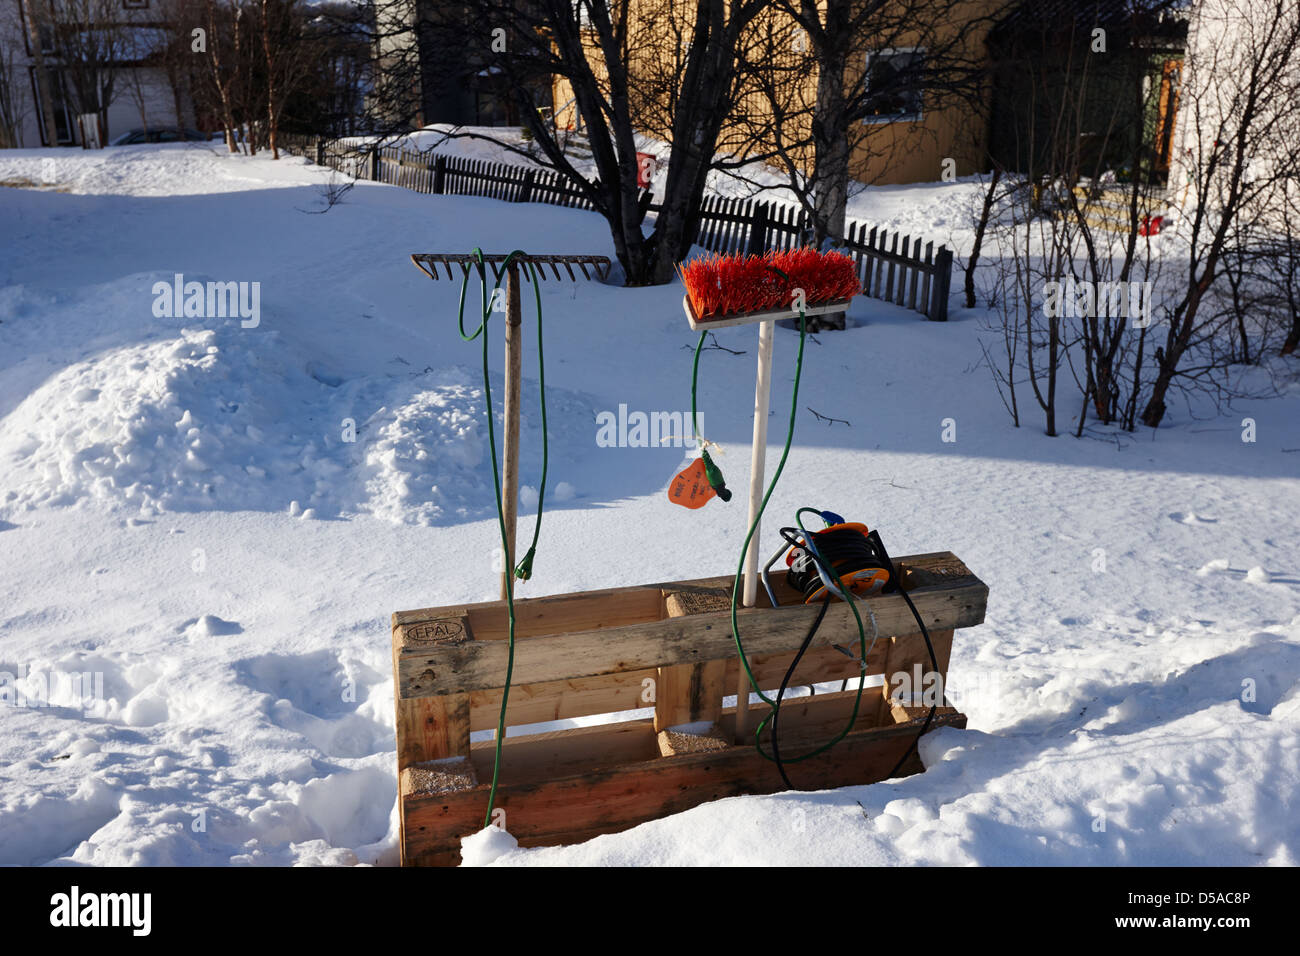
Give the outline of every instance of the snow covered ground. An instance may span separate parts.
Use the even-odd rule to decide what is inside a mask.
[[[2,153],[0,199],[0,674],[0,862],[119,864],[394,863],[397,855],[388,614],[395,609],[495,598],[493,510],[476,345],[461,343],[454,324],[458,286],[421,277],[407,254],[475,247],[613,254],[602,220],[585,212],[464,197],[430,197],[363,182],[324,215],[320,187],[330,176],[299,159],[231,158],[202,145]],[[1103,440],[1044,437],[1034,424],[1013,430],[979,361],[979,313],[957,309],[947,325],[859,297],[850,330],[809,343],[801,405],[852,423],[828,426],[801,408],[795,448],[769,513],[783,519],[812,502],[877,525],[894,554],[952,549],[991,586],[986,624],[956,636],[949,695],[969,716],[969,730],[938,730],[924,741],[925,775],[865,787],[725,800],[577,846],[505,853],[499,864],[1300,864],[1300,389],[1217,416],[1178,407],[1171,427]],[[548,511],[529,595],[722,573],[734,568],[745,519],[741,499],[688,513],[663,499],[681,449],[600,447],[594,439],[599,411],[689,409],[690,335],[675,287],[636,289],[568,282],[544,284],[553,480],[569,486]],[[746,353],[705,352],[704,423],[732,487],[744,487],[753,381],[753,329],[720,330],[718,342]],[[256,320],[160,317],[154,285],[183,281],[261,283]],[[870,190],[861,202],[944,242],[971,184]],[[773,409],[788,409],[795,334],[778,330]],[[540,424],[533,404],[524,406],[524,483],[538,483]],[[101,700],[82,708],[71,675],[103,675]],[[1244,417],[1255,419],[1257,441],[1242,442]],[[524,398],[536,396],[529,350]],[[943,442],[944,419],[955,420],[956,442]],[[499,377],[499,328],[489,355]]]

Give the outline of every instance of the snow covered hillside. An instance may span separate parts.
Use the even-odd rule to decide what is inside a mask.
[[[455,328],[459,284],[428,281],[407,260],[411,252],[513,249],[613,255],[604,222],[590,212],[429,195],[363,182],[325,213],[320,188],[331,175],[300,160],[229,157],[200,144],[125,149],[0,151],[0,300],[0,826],[0,864],[395,864],[397,845],[389,613],[399,609],[495,598],[495,525],[477,344],[462,343]],[[1105,440],[1044,437],[1034,423],[1014,430],[979,359],[980,314],[955,308],[946,326],[867,298],[856,299],[851,329],[809,342],[794,450],[769,510],[763,554],[799,505],[816,504],[877,526],[894,555],[951,549],[991,586],[986,624],[956,635],[948,695],[969,715],[969,730],[941,729],[922,743],[926,774],[863,788],[728,799],[578,846],[505,853],[498,864],[1300,864],[1300,386],[1217,417],[1208,408],[1176,409],[1169,426]],[[603,447],[594,440],[599,412],[688,410],[692,337],[675,286],[634,289],[563,281],[543,284],[553,491],[532,578],[520,596],[729,573],[735,566],[745,524],[743,496],[690,513],[664,500],[681,448]],[[744,488],[752,409],[755,331],[720,329],[717,341],[746,354],[703,353],[704,427],[732,487]],[[868,191],[854,211],[961,244],[952,215],[974,187],[960,183]],[[257,308],[225,318],[177,317],[155,290],[183,282],[259,283]],[[522,535],[530,532],[541,462],[532,331],[525,358]],[[777,330],[773,421],[787,414],[796,333]],[[83,709],[74,676],[102,675],[100,700]],[[489,351],[500,396],[500,326]],[[827,425],[807,409],[852,423]]]

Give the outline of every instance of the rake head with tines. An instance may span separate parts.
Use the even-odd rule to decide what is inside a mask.
[[[576,281],[578,277],[573,267],[577,266],[584,279],[592,280],[594,271],[596,278],[602,281],[608,278],[611,266],[610,260],[606,256],[586,255],[516,255],[510,262],[521,264],[533,264],[541,281],[546,279],[546,267],[549,266],[556,280],[563,280],[559,267],[564,267],[569,279]],[[479,259],[473,254],[411,254],[411,261],[433,280],[440,280],[438,265],[446,271],[446,279],[453,280],[457,278],[451,268],[453,264],[460,267],[462,279],[467,276],[471,267],[477,264]],[[503,254],[483,255],[482,261],[491,268],[494,279],[500,279],[502,265],[509,256]]]

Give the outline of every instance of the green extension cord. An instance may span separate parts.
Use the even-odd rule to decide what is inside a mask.
[[[549,462],[543,350],[542,310],[537,276],[533,263],[525,262],[528,277],[535,294],[537,322],[537,341],[543,456],[537,514],[531,544],[524,557],[507,577],[508,657],[506,677],[495,737],[495,754],[492,780],[484,827],[491,825],[497,791],[505,727],[506,711],[514,664],[515,643],[514,578],[528,580],[531,576],[542,519]],[[458,328],[461,339],[468,342],[482,337],[482,364],[487,424],[496,498],[497,512],[503,555],[510,554],[505,524],[502,486],[495,439],[494,416],[489,378],[487,325],[491,312],[490,307],[503,278],[516,257],[526,255],[522,250],[514,250],[506,256],[490,294],[487,287],[485,262],[481,249],[476,248],[471,252],[477,261],[482,301],[480,325],[470,334],[466,333],[464,323],[465,298],[469,280],[468,270],[461,285],[458,315]]]
[[[744,540],[732,592],[730,612],[733,635],[741,664],[753,690],[771,710],[755,728],[755,747],[760,756],[776,763],[775,756],[764,751],[761,738],[763,731],[779,712],[779,703],[763,693],[754,676],[742,643],[737,616],[740,586],[743,576],[746,553],[786,463],[792,442],[797,410],[797,402],[806,337],[806,317],[802,308],[799,312],[799,340],[788,428],[780,460]],[[693,367],[691,393],[692,428],[701,446],[710,483],[716,489],[723,479],[709,457],[699,436],[697,402],[699,359],[707,333],[702,331],[696,345]],[[832,748],[851,731],[859,712],[864,686],[860,678],[852,712],[843,730],[825,744],[807,753],[793,757],[781,756],[780,763],[796,763],[814,757]],[[870,651],[866,641],[866,631],[854,599],[848,602],[856,621],[859,638],[860,659],[863,667]],[[811,537],[802,523],[802,516],[809,512],[821,515],[817,508],[801,507],[796,513],[796,523],[807,539]],[[833,567],[831,571],[842,594],[851,594]],[[748,693],[737,698],[737,713],[743,707],[748,707]],[[713,483],[713,473],[717,473],[718,484]],[[873,634],[872,648],[877,636]]]

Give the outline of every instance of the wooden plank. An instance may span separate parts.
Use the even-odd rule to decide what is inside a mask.
[[[660,619],[665,615],[663,585],[647,585],[636,587],[610,588],[566,594],[517,599],[515,603],[516,633],[519,637],[546,635],[568,630],[603,628]],[[499,600],[458,606],[454,608],[434,607],[395,612],[392,616],[393,628],[439,620],[452,616],[464,615],[474,627],[474,640],[504,640],[506,636],[506,608]]]
[[[658,668],[655,689],[655,704],[654,727],[657,732],[680,725],[701,722],[716,723],[721,716],[724,691],[723,681],[727,663],[723,659],[705,662]]]
[[[663,591],[658,586],[642,588],[621,588],[567,595],[522,599],[515,601],[516,637],[523,639],[549,636],[569,631],[603,629],[660,620],[665,616]],[[508,632],[508,621],[504,605],[500,601],[468,606],[467,613],[475,628],[475,640],[505,640]]]
[[[852,658],[829,646],[810,647],[792,677],[791,686],[797,687],[859,678],[861,674],[860,662],[856,655]],[[779,686],[794,655],[793,651],[767,655],[753,655],[746,652],[751,672],[763,691],[775,691]],[[725,661],[724,687],[737,687],[740,664],[738,656]],[[882,651],[872,649],[867,658],[869,667],[874,660],[877,673],[883,670]],[[856,652],[859,646],[855,633],[852,639],[840,645]],[[872,645],[868,623],[868,646]],[[878,639],[876,647],[884,648]]]
[[[599,589],[515,600],[516,634],[521,637],[547,635],[566,630],[598,629],[665,618],[667,595],[688,592],[715,594],[723,591],[729,598],[735,578],[730,574],[672,582]],[[473,640],[505,640],[505,605],[497,600],[476,603],[398,611],[391,616],[393,630],[405,625],[451,620],[473,626]],[[896,564],[904,570],[904,582],[917,578],[917,587],[974,576],[952,552],[933,552],[896,558]],[[801,605],[804,597],[787,584],[785,571],[776,571],[770,579],[779,605]],[[447,626],[436,633],[443,639],[453,639],[460,633]],[[760,594],[760,606],[769,607],[765,594]]]
[[[654,729],[659,733],[680,725],[705,722],[715,724],[721,715],[724,692],[723,678],[726,670],[726,661],[716,660],[657,669],[654,690]],[[665,599],[668,617],[680,617],[698,613],[716,613],[722,600],[730,607],[724,590],[703,593],[688,591],[669,593]]]
[[[927,315],[933,282],[932,257],[933,241],[926,243],[924,255],[925,269],[925,278],[923,283],[919,312]]]
[[[621,830],[724,797],[778,792],[786,789],[774,765],[748,746],[717,751],[671,756],[636,762],[590,774],[543,778],[535,782],[504,784],[498,790],[497,805],[505,810],[507,827],[523,846],[556,845]],[[924,717],[904,723],[852,732],[827,753],[791,766],[789,772],[796,785],[808,791],[874,782],[883,778],[909,749]],[[419,864],[451,864],[458,861],[459,838],[480,828],[486,804],[486,787],[476,789],[436,795],[400,794],[400,803],[407,861]],[[966,725],[962,714],[938,715],[930,728]],[[899,770],[904,775],[923,769],[915,754]],[[791,734],[791,747],[799,744]]]
[[[899,234],[896,230],[892,236],[892,242],[889,249],[891,256],[887,266],[887,274],[884,297],[882,297],[884,301],[892,301],[893,297],[895,277],[896,261],[893,257],[897,252]]]
[[[467,694],[454,694],[445,696],[410,699],[397,698],[395,702],[395,718],[397,749],[397,761],[399,772],[410,764],[470,754],[470,742],[469,698]]]
[[[904,260],[904,264],[900,264],[895,292],[893,300],[895,304],[903,304],[905,297],[905,285],[909,269],[906,263],[911,240],[911,236],[903,236],[901,243],[901,254]]]
[[[732,204],[731,211],[734,217],[726,225],[724,248],[725,252],[730,255],[736,252],[739,247],[739,238],[741,224],[749,214],[748,208],[750,204],[747,200],[735,199]]]
[[[879,298],[883,285],[885,262],[884,257],[878,254],[876,257],[875,297]],[[884,252],[887,244],[888,232],[883,229],[877,237],[876,248],[878,252]]]
[[[882,696],[885,700],[881,719],[906,688],[914,695],[924,694],[933,666],[922,634],[891,638],[887,649],[886,682],[882,687]],[[930,636],[938,663],[938,673],[941,685],[945,684],[950,660],[954,631],[950,629],[931,630]],[[942,685],[938,692],[943,695],[945,691]],[[912,700],[904,700],[905,704],[911,704]]]
[[[512,785],[529,784],[574,774],[588,774],[608,768],[656,759],[660,756],[653,724],[649,718],[521,736],[507,736],[504,742],[499,783]],[[472,743],[468,756],[480,780],[490,781],[495,761],[495,740]]]
[[[865,294],[872,297],[877,295],[878,287],[874,273],[878,259],[873,254],[868,253],[867,279],[864,288]],[[876,239],[878,227],[872,226],[866,245],[869,249],[874,251],[877,245]]]
[[[935,288],[931,311],[926,314],[932,321],[947,321],[949,292],[950,292],[951,270],[953,255],[951,249],[942,245],[936,255],[935,264]]]
[[[784,219],[786,226],[786,237],[785,248],[788,250],[797,246],[797,241],[796,210],[792,207],[787,206],[785,210]]]
[[[730,658],[734,652],[728,611],[721,611],[600,629],[555,633],[517,642],[516,672],[529,674],[535,683]],[[403,697],[443,695],[498,687],[505,671],[507,649],[503,641],[467,639],[427,646],[402,644],[397,657],[397,695]],[[945,555],[950,568],[938,583],[915,588],[910,595],[929,629],[972,627],[983,620],[988,588],[951,554]],[[773,654],[796,649],[818,609],[800,605],[774,608],[760,607],[739,610],[738,619],[748,654]],[[916,628],[904,598],[894,593],[868,598],[882,634],[907,634]],[[840,643],[856,639],[857,625],[849,607],[836,601],[827,611],[820,633],[825,640]],[[395,626],[395,641],[402,641],[407,629],[421,624]],[[783,573],[772,577],[784,586]]]
[[[414,763],[460,756],[468,756],[470,727],[468,694],[455,694],[441,697],[425,696],[407,700],[395,695],[395,725],[398,771]],[[400,637],[394,632],[392,647],[395,675],[399,655],[408,645],[434,647],[448,641],[469,640],[472,636],[466,616],[453,613],[440,622],[414,626]]]
[[[511,687],[507,709],[507,726],[515,726],[634,710],[654,706],[653,694],[658,678],[658,668],[649,668],[615,674],[548,682],[518,683]],[[494,688],[470,692],[470,730],[475,731],[496,728],[503,689]]]
[[[909,294],[907,304],[908,309],[915,310],[917,299],[918,283],[920,275],[920,269],[914,266],[910,271],[910,277]],[[919,264],[919,256],[921,249],[919,236],[913,241],[912,254],[912,259]]]

